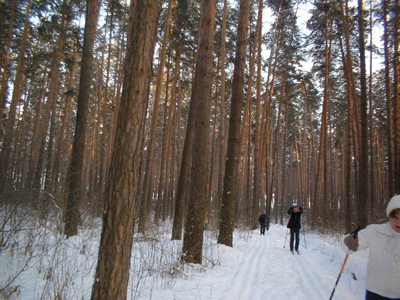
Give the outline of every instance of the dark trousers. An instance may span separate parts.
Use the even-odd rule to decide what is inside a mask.
[[[300,228],[290,228],[290,250],[293,250],[294,243],[294,239],[296,240],[295,243],[295,250],[297,250],[299,249],[300,237]]]
[[[366,292],[366,296],[365,299],[368,300],[386,300],[390,299],[395,300],[399,300],[400,298],[389,298],[381,296],[375,293],[371,292],[367,290]]]
[[[266,225],[267,224],[264,224],[260,223],[260,233],[261,235],[265,235]]]

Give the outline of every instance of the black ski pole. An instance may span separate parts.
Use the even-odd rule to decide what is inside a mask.
[[[330,297],[329,300],[332,300],[333,296],[339,281],[345,266],[348,258],[349,254],[347,253],[341,269],[337,279],[334,287]],[[358,230],[359,232],[361,228],[359,225],[356,230],[351,233],[351,234],[355,240],[356,239],[358,234]]]
[[[289,229],[287,229],[287,231],[285,239],[284,247],[282,248],[285,248],[287,238]]]

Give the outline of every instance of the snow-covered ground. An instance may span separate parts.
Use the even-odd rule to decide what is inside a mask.
[[[170,241],[169,224],[162,231],[157,231],[147,235],[135,237],[134,249],[132,254],[131,273],[128,295],[128,299],[165,299],[176,300],[180,299],[253,300],[259,299],[286,300],[314,300],[329,299],[345,257],[338,244],[338,236],[316,234],[306,231],[301,234],[300,256],[290,254],[286,227],[273,225],[265,236],[260,236],[258,230],[250,231],[236,230],[234,236],[234,247],[216,245],[216,232],[206,232],[205,237],[203,265],[184,265],[178,261],[182,241]],[[35,235],[28,237],[22,231],[12,237],[17,242],[14,247],[0,249],[0,291],[15,277],[9,286],[0,293],[0,299],[21,299],[25,300],[38,299],[90,299],[99,241],[100,227],[95,225],[96,229],[86,230],[77,236],[66,240],[45,227],[34,231]],[[348,260],[333,299],[364,299],[367,251],[360,251],[350,256]]]
[[[233,248],[221,245],[217,246],[220,258],[220,264],[185,279],[178,279],[172,288],[164,290],[159,289],[143,295],[143,299],[155,299],[205,299],[232,300],[236,299],[307,300],[314,300],[329,299],[344,260],[346,255],[339,248],[337,239],[328,236],[306,233],[305,237],[301,235],[300,255],[292,255],[289,250],[289,236],[285,242],[287,230],[284,226],[273,225],[265,236],[260,236],[258,231],[253,231],[246,238],[241,238],[236,234]],[[333,299],[365,299],[365,278],[367,258],[367,251],[361,251],[349,257],[335,293]]]

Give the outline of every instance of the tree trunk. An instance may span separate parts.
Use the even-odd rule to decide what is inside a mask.
[[[387,172],[388,176],[388,188],[389,196],[394,194],[394,156],[393,133],[392,105],[390,68],[389,47],[389,38],[388,33],[389,29],[388,18],[388,13],[387,0],[382,0],[383,12],[384,31],[383,35],[384,45],[385,69],[385,85],[386,99],[387,123],[387,141],[388,145],[387,148],[388,168]]]
[[[43,198],[41,213],[43,218],[47,215],[51,196],[51,181],[53,177],[52,171],[53,171],[54,150],[53,148],[56,129],[56,124],[55,120],[56,114],[56,107],[59,88],[60,64],[63,57],[63,50],[65,42],[65,35],[68,22],[66,20],[66,13],[64,9],[62,9],[61,16],[61,29],[57,47],[55,52],[51,74],[51,81],[49,95],[45,115],[43,121],[41,133],[42,133],[42,139],[39,154],[39,163],[37,167],[36,177],[41,173],[41,169],[45,166],[45,189],[46,193]],[[41,163],[41,157],[45,157],[44,153],[45,141],[47,137],[47,132],[46,128],[50,125],[50,129],[48,139],[49,141],[47,149],[47,154],[44,166]],[[40,190],[40,184],[33,186]],[[40,182],[40,177],[34,180]],[[63,5],[66,5],[66,1],[63,1]]]
[[[370,3],[370,11],[369,9],[370,17],[369,27],[370,31],[370,61],[369,68],[370,72],[369,77],[369,96],[368,94],[369,102],[369,113],[370,111],[369,120],[369,154],[370,152],[369,163],[370,171],[368,175],[369,176],[370,188],[371,188],[370,193],[369,206],[370,204],[369,214],[370,220],[376,220],[372,216],[376,210],[375,202],[376,194],[376,189],[374,184],[374,175],[375,171],[374,164],[375,157],[374,140],[374,134],[373,130],[374,126],[374,119],[373,96],[373,49],[373,15],[372,0]]]
[[[65,96],[65,104],[60,127],[58,139],[58,143],[59,143],[55,157],[55,163],[53,173],[53,191],[57,190],[59,186],[62,186],[61,182],[64,174],[63,170],[64,162],[66,158],[67,153],[67,149],[69,145],[67,142],[68,132],[69,127],[67,127],[69,119],[68,117],[70,113],[72,101],[73,87],[73,80],[75,72],[76,63],[73,61],[69,67],[69,73],[67,85],[67,93]]]
[[[101,208],[104,207],[104,199],[105,185],[107,173],[109,157],[108,152],[109,154],[108,147],[111,147],[110,140],[110,127],[108,113],[108,107],[112,100],[109,96],[110,69],[111,65],[112,47],[113,42],[112,40],[113,36],[114,20],[114,6],[112,2],[109,3],[111,12],[109,30],[108,51],[107,56],[107,60],[106,77],[104,95],[98,95],[103,99],[102,102],[103,107],[102,116],[102,132],[100,148],[100,158],[99,181],[99,185],[97,203],[97,207]],[[107,40],[106,35],[104,40]]]
[[[260,183],[262,178],[261,174],[260,161],[261,163],[260,154],[261,136],[260,132],[261,124],[260,116],[261,108],[261,65],[262,61],[261,48],[262,29],[261,25],[263,6],[263,1],[259,0],[257,27],[256,33],[258,38],[257,51],[258,56],[257,59],[257,84],[256,88],[257,92],[257,99],[255,115],[255,125],[253,154],[254,166],[254,175],[253,200],[253,226],[256,227],[257,225],[257,216],[254,214],[257,213],[255,206],[257,209],[262,202],[261,199],[261,185]],[[260,210],[264,210],[263,203]]]
[[[164,112],[164,117],[161,135],[161,140],[160,142],[161,146],[159,151],[161,152],[160,157],[160,170],[159,183],[157,195],[156,208],[154,217],[158,226],[158,220],[160,217],[164,198],[166,197],[165,192],[166,172],[167,164],[169,157],[168,158],[167,144],[168,134],[167,130],[168,116],[168,104],[169,94],[170,88],[168,83],[166,89],[165,95]],[[168,62],[167,73],[167,77],[166,82],[169,83],[170,73],[170,68]],[[147,202],[148,206],[148,210],[150,210],[150,202]]]
[[[35,117],[33,122],[32,137],[32,143],[30,151],[29,160],[29,166],[26,183],[26,187],[28,190],[31,189],[33,182],[35,172],[38,159],[39,143],[39,139],[38,139],[40,127],[40,118],[42,114],[42,103],[44,96],[45,87],[48,73],[46,67],[43,73],[43,78],[39,90],[38,97],[35,109]]]
[[[162,45],[160,62],[158,70],[156,88],[156,92],[154,100],[151,126],[150,135],[148,142],[147,153],[146,168],[144,180],[143,193],[140,198],[141,199],[139,219],[139,227],[138,231],[142,233],[146,232],[146,222],[148,214],[147,208],[148,204],[151,200],[152,194],[150,191],[151,184],[151,177],[149,177],[153,174],[154,162],[154,150],[155,140],[157,129],[157,123],[159,111],[159,105],[161,97],[161,93],[163,86],[164,72],[168,39],[170,30],[171,16],[173,4],[173,0],[169,0],[165,26],[164,31],[163,43]]]
[[[360,87],[361,85],[360,97],[361,130],[361,153],[359,165],[359,196],[357,204],[359,224],[364,229],[369,223],[368,213],[370,210],[368,177],[369,163],[368,150],[369,152],[368,139],[368,127],[367,104],[366,68],[365,57],[364,21],[363,4],[363,0],[358,0],[358,14],[359,36],[360,69]]]
[[[231,110],[229,122],[229,131],[227,157],[225,166],[224,189],[222,201],[220,224],[219,229],[218,242],[226,245],[232,247],[233,243],[233,239],[235,203],[237,198],[238,168],[240,157],[240,151],[239,147],[240,143],[241,115],[243,97],[244,71],[246,56],[246,51],[248,35],[248,28],[251,4],[249,0],[241,0],[240,3],[238,29],[235,60],[232,87],[232,93]]]
[[[312,213],[313,216],[312,221],[312,227],[315,227],[319,225],[320,218],[321,212],[326,204],[326,193],[327,195],[326,186],[327,180],[326,176],[327,172],[326,168],[327,150],[327,104],[328,100],[330,57],[330,37],[329,32],[330,24],[329,15],[326,11],[325,20],[325,67],[324,90],[323,106],[322,110],[321,119],[321,131],[320,144],[317,163],[316,175],[313,198]],[[322,203],[321,202],[321,196],[318,192],[320,188],[323,188],[323,192]]]
[[[6,106],[6,97],[8,86],[7,78],[8,76],[8,69],[11,44],[13,28],[14,26],[15,16],[16,0],[12,0],[11,13],[10,24],[8,32],[8,36],[4,42],[5,46],[4,48],[5,52],[2,70],[1,79],[0,86],[1,84],[0,97],[0,140],[1,138],[1,133],[3,130],[3,112]]]
[[[124,82],[119,115],[105,198],[106,204],[106,211],[103,217],[103,226],[99,250],[98,260],[91,300],[126,299],[129,277],[134,225],[134,208],[137,196],[140,174],[140,162],[142,155],[146,113],[152,73],[152,65],[156,34],[156,29],[161,7],[161,2],[157,0],[144,0],[136,5],[130,36],[124,71]]]
[[[221,74],[221,86],[220,91],[221,97],[220,102],[221,106],[220,115],[220,129],[218,145],[219,145],[219,165],[218,186],[216,200],[216,207],[217,207],[215,212],[217,221],[219,219],[222,194],[223,192],[223,180],[225,171],[226,143],[226,118],[225,114],[226,78],[225,64],[226,58],[226,39],[223,38],[221,42],[221,56],[220,60],[221,68],[220,66]],[[228,5],[227,4],[227,0],[224,0],[223,15],[223,20],[221,36],[226,36],[227,14]]]
[[[86,20],[80,77],[76,123],[75,132],[67,181],[68,191],[68,197],[65,215],[65,234],[69,237],[77,234],[79,219],[80,202],[82,187],[83,165],[84,155],[86,148],[85,142],[86,138],[87,124],[91,86],[93,55],[94,40],[96,33],[99,13],[101,4],[101,0],[87,0]]]
[[[192,91],[191,101],[196,102],[197,112],[194,127],[194,136],[196,136],[196,143],[193,147],[192,168],[190,190],[190,194],[182,252],[182,260],[188,262],[201,264],[202,258],[203,235],[205,216],[208,199],[208,174],[210,143],[210,125],[212,82],[213,56],[213,50],[215,27],[216,0],[203,0],[202,4],[201,23],[199,33],[199,42],[196,65],[196,69]]]
[[[0,158],[0,189],[4,191],[5,188],[8,181],[7,176],[10,166],[10,160],[14,133],[14,129],[16,117],[16,111],[18,102],[20,99],[22,94],[23,72],[25,54],[28,32],[30,25],[30,12],[31,4],[32,0],[29,0],[27,4],[26,11],[26,16],[18,60],[17,68],[15,77],[14,82],[14,86],[13,93],[8,115],[8,119],[5,128],[5,132]]]
[[[400,61],[399,35],[400,17],[400,5],[399,0],[394,1],[394,7],[393,11],[395,12],[393,33],[394,53],[393,62],[394,84],[393,114],[394,131],[393,129],[394,139],[394,186],[395,188],[394,193],[398,195],[400,192],[400,94]]]

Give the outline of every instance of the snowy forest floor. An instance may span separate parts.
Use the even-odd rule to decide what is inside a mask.
[[[203,272],[198,272],[189,278],[178,280],[171,289],[161,290],[153,290],[153,299],[215,299],[224,300],[240,299],[303,300],[314,300],[329,299],[346,254],[340,250],[338,238],[330,236],[306,233],[305,240],[302,233],[301,240],[300,255],[292,255],[289,249],[289,235],[285,243],[287,230],[284,226],[273,225],[265,236],[260,236],[258,230],[252,231],[249,236],[240,238],[238,232],[235,236],[233,248],[218,245],[220,264]],[[350,256],[340,280],[333,299],[365,299],[365,280],[367,257],[367,252],[363,251]],[[146,299],[151,299],[149,292]]]
[[[289,235],[285,243],[287,228],[279,225],[272,225],[264,237],[260,235],[258,230],[250,231],[236,230],[234,234],[234,247],[229,247],[216,244],[216,232],[205,231],[203,265],[180,264],[179,259],[183,241],[171,241],[170,224],[165,224],[159,229],[149,230],[146,236],[136,235],[132,255],[130,281],[128,291],[128,299],[151,299],[198,300],[202,299],[231,300],[253,300],[260,299],[283,300],[314,300],[329,299],[345,257],[339,246],[339,236],[318,234],[306,231],[301,233],[300,255],[292,255],[289,250]],[[90,299],[91,290],[96,265],[101,228],[99,223],[67,240],[50,228],[29,223],[29,217],[18,223],[18,232],[9,226],[0,233],[8,238],[0,250],[0,299],[21,299],[25,300],[38,299]],[[335,292],[334,299],[364,299],[367,251],[360,251],[350,256]]]

